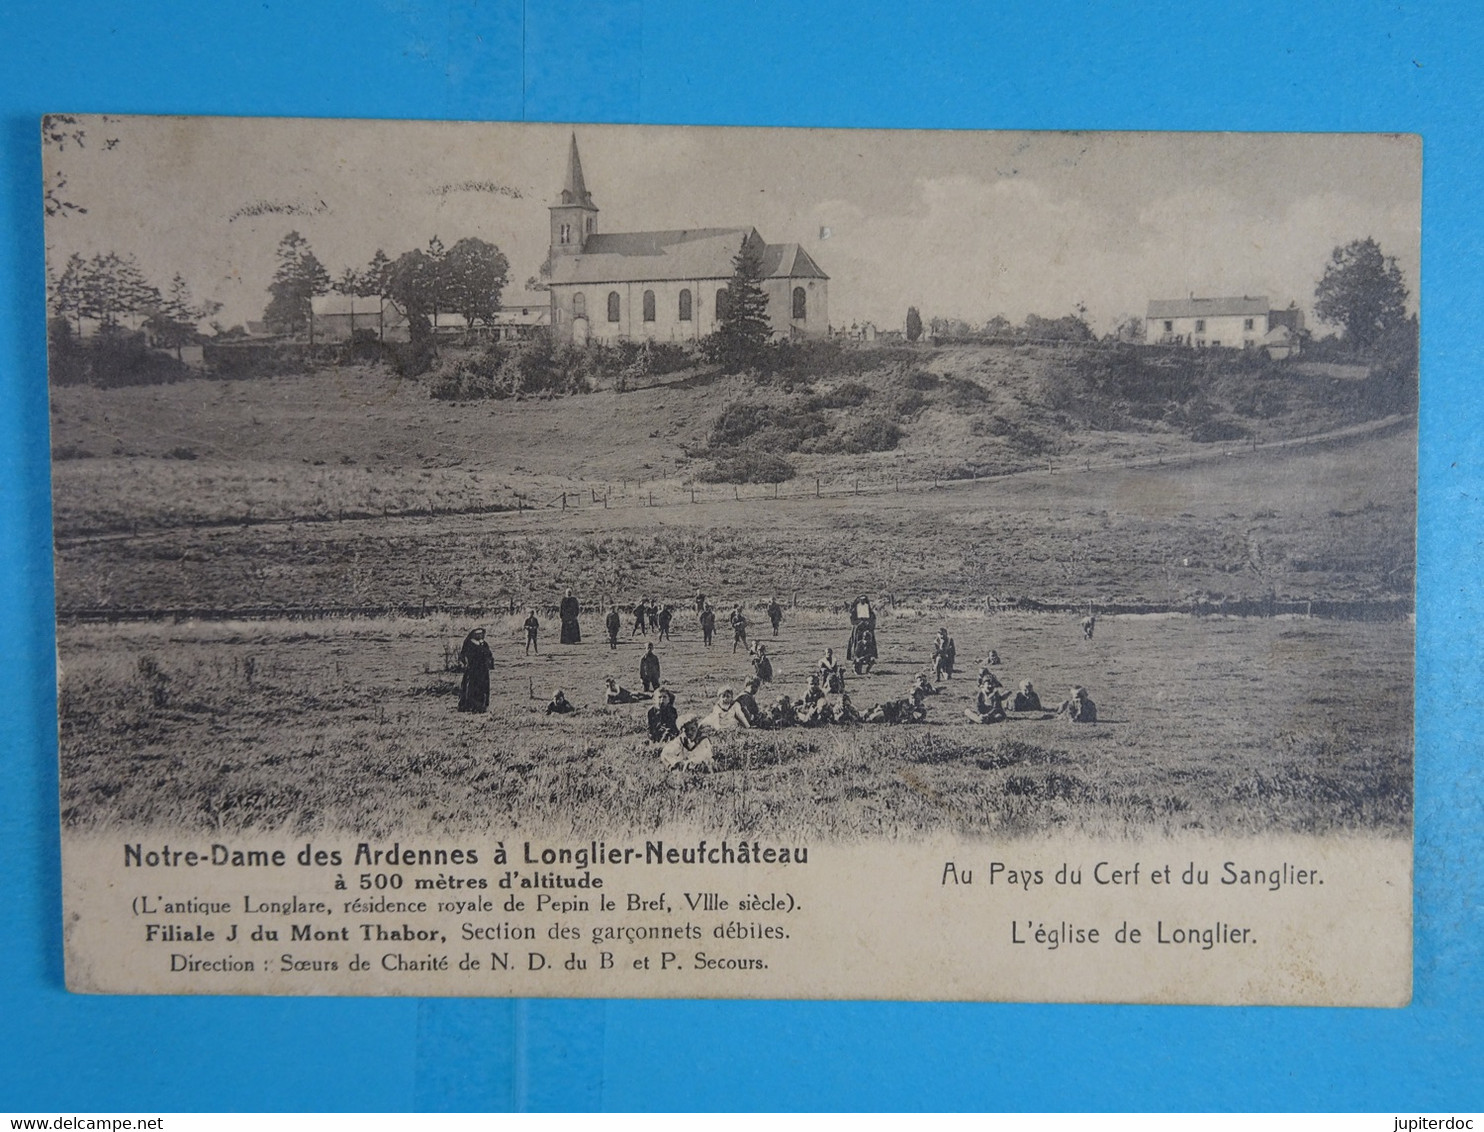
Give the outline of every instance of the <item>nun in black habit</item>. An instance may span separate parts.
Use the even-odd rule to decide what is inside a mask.
[[[578,620],[581,610],[578,600],[573,596],[572,590],[568,589],[559,606],[559,613],[561,624],[560,643],[564,645],[581,643],[581,636]]]
[[[459,659],[464,671],[461,683],[458,707],[458,711],[483,713],[488,710],[490,695],[490,673],[493,667],[492,651],[485,638],[486,634],[484,628],[474,628],[465,638],[460,650]]]

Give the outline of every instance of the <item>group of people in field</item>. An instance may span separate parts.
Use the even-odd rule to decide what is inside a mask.
[[[632,691],[611,674],[605,678],[603,695],[606,706],[648,704],[645,720],[648,735],[666,766],[699,765],[714,758],[713,737],[723,732],[874,723],[901,724],[926,723],[931,698],[942,694],[957,670],[956,646],[945,625],[933,640],[929,666],[918,674],[902,696],[862,708],[853,703],[846,686],[847,665],[858,674],[869,671],[876,658],[876,614],[864,594],[849,605],[851,631],[843,661],[828,647],[796,694],[767,695],[763,690],[774,682],[774,667],[764,642],[747,638],[749,622],[739,603],[726,616],[732,632],[732,652],[745,651],[753,672],[738,689],[723,686],[707,710],[680,714],[674,693],[663,685],[656,642],[669,640],[676,609],[645,595],[634,605],[629,637],[649,636],[638,670],[640,691]],[[962,714],[974,724],[996,724],[1016,715],[1051,718],[1031,680],[1022,680],[1012,694],[994,673],[1001,657],[992,649],[979,667],[975,698]],[[465,637],[458,659],[463,670],[458,707],[461,712],[487,712],[494,659],[484,628],[475,628]],[[1078,723],[1097,722],[1096,707],[1085,687],[1074,686],[1054,713]],[[558,606],[562,644],[580,644],[580,605],[569,589]],[[705,594],[697,594],[693,606],[705,647],[713,646],[717,617]],[[609,609],[603,621],[610,649],[616,650],[624,621],[617,606]],[[544,708],[547,715],[568,715],[579,710],[559,688]],[[540,619],[534,608],[524,622],[527,653],[539,650]],[[783,619],[783,608],[774,597],[764,609],[775,638]],[[1091,639],[1094,618],[1082,621],[1083,635]]]
[[[1030,679],[1022,680],[1012,694],[993,671],[1001,662],[997,651],[992,648],[979,668],[974,702],[963,713],[970,722],[977,724],[992,724],[1007,721],[1011,715],[1044,715],[1046,709]],[[1092,723],[1097,721],[1096,706],[1084,686],[1073,686],[1054,714],[1078,723]],[[939,630],[932,647],[932,673],[935,680],[951,680],[956,668],[956,647],[945,626]],[[1095,619],[1090,616],[1081,623],[1085,639],[1090,640]],[[929,695],[939,691],[924,675],[918,679]]]

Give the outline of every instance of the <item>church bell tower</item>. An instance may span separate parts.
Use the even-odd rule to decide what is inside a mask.
[[[599,211],[585,185],[575,133],[571,136],[565,183],[556,203],[549,207],[551,218],[551,257],[581,253],[587,238],[595,229],[596,216]]]

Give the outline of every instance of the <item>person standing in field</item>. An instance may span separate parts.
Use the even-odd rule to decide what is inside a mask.
[[[621,628],[621,618],[616,606],[611,606],[605,620],[605,626],[611,650],[616,650],[618,646],[618,639]]]
[[[771,600],[767,608],[767,615],[771,624],[773,637],[777,638],[780,625],[783,618],[783,610],[775,595]]]
[[[490,695],[490,673],[493,667],[493,656],[483,628],[473,628],[465,638],[460,649],[459,659],[463,669],[458,706],[460,712],[484,713],[488,710]]]
[[[569,587],[559,606],[559,614],[561,622],[560,643],[566,645],[577,644],[581,642],[579,619],[582,608]]]
[[[935,679],[951,679],[954,670],[956,655],[956,647],[945,626],[939,630],[934,643],[933,660]]]
[[[539,654],[538,636],[540,625],[536,610],[532,609],[524,623],[525,633],[525,652],[528,656],[533,649]]]
[[[660,607],[657,618],[658,626],[658,640],[670,640],[670,628],[673,616],[673,611],[670,605],[667,603]]]
[[[732,651],[734,655],[738,646],[747,647],[746,627],[747,623],[740,604],[734,607],[734,609],[728,619],[734,634],[734,638]]]
[[[1093,639],[1096,623],[1096,616],[1090,615],[1081,621],[1081,628],[1084,635],[1084,639],[1089,640]]]
[[[634,622],[631,628],[631,638],[637,633],[641,632],[647,635],[647,608],[646,599],[641,598],[634,608]]]
[[[766,653],[765,646],[758,642],[752,661],[755,678],[760,684],[770,682],[773,678],[773,667],[770,659]]]
[[[647,644],[646,651],[640,662],[639,673],[643,689],[647,694],[656,691],[661,685],[659,657],[654,653],[654,646],[652,642]]]
[[[703,636],[703,642],[706,647],[712,646],[716,620],[715,613],[708,604],[701,610],[700,620]]]

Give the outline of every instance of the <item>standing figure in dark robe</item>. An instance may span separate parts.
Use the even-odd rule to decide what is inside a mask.
[[[572,590],[568,589],[559,606],[559,614],[561,622],[560,643],[566,645],[581,643],[581,637],[578,619],[581,611],[580,604],[573,594]]]
[[[856,674],[867,673],[877,660],[878,652],[875,634],[876,616],[867,595],[860,595],[850,607],[851,634],[847,644],[846,659],[852,662]]]
[[[621,627],[621,618],[616,606],[610,608],[605,620],[605,626],[611,650],[616,650],[618,646],[618,639]]]
[[[538,636],[540,624],[538,619],[536,610],[532,609],[524,624],[526,633],[525,646],[525,651],[527,655],[533,650],[539,654]]]
[[[483,628],[475,628],[466,636],[460,649],[459,658],[463,671],[458,704],[458,711],[481,713],[488,711],[490,695],[490,673],[493,667],[493,656]]]
[[[706,647],[712,646],[716,620],[714,612],[708,604],[703,609],[700,615],[700,620],[703,636],[703,642]]]
[[[777,638],[780,625],[783,618],[783,610],[775,596],[771,599],[767,609],[767,615],[772,627],[772,635]]]
[[[653,642],[646,645],[646,652],[640,661],[639,672],[643,689],[646,693],[656,691],[660,686],[660,664],[659,657],[655,654]]]

